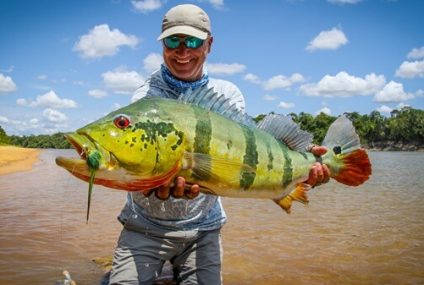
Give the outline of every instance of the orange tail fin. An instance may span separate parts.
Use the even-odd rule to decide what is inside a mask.
[[[344,166],[336,173],[331,177],[339,182],[351,186],[357,186],[363,183],[368,180],[370,175],[372,171],[371,166],[368,155],[364,149],[358,149],[352,152],[344,154],[340,154],[339,158]]]

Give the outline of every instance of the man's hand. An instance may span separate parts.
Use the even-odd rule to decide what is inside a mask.
[[[324,183],[328,183],[330,176],[330,171],[326,165],[318,162],[314,163],[309,173],[309,177],[307,181],[304,181],[308,184],[314,187]],[[327,152],[327,148],[323,146],[313,146],[310,151],[315,155],[317,156],[321,156],[325,154]]]
[[[177,177],[174,181],[162,186],[144,192],[144,196],[150,196],[154,191],[157,198],[164,200],[168,199],[171,195],[176,198],[181,198],[184,196],[190,199],[192,199],[198,196],[200,192],[200,187],[196,184],[189,186],[191,187],[186,187],[185,179],[182,177]]]

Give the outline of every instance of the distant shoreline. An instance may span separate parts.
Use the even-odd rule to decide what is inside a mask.
[[[26,148],[19,147],[13,146],[0,146],[0,175],[3,175],[21,171],[27,171],[32,169],[34,163],[38,162],[38,157],[41,151],[40,149]]]

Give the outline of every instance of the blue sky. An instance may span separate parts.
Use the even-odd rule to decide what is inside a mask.
[[[31,134],[49,134],[61,131],[71,131],[131,102],[132,93],[161,63],[161,43],[156,41],[164,13],[174,5],[182,3],[194,3],[203,8],[211,17],[214,42],[207,64],[210,76],[230,80],[238,86],[245,96],[247,111],[252,116],[273,111],[282,114],[306,112],[315,115],[322,111],[333,116],[354,111],[364,115],[376,110],[389,117],[391,110],[407,106],[424,109],[424,2],[419,0],[286,0],[254,1],[218,0],[202,1],[146,0],[142,1],[112,0],[70,1],[42,0],[36,1],[10,0],[0,2],[0,124],[8,134],[26,135]]]

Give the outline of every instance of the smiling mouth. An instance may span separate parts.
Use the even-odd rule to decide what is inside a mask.
[[[176,59],[175,61],[180,64],[185,64],[190,62],[191,60],[190,59],[184,60],[180,60]]]

